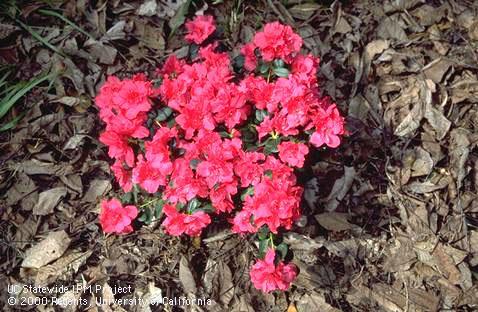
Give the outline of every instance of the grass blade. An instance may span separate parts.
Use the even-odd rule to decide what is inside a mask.
[[[20,119],[24,117],[26,113],[24,112],[14,118],[12,120],[1,126],[0,127],[0,132],[3,132],[15,127],[20,120]]]
[[[55,74],[49,74],[30,81],[18,88],[16,84],[14,89],[9,92],[7,96],[3,98],[0,102],[0,118],[2,118],[15,103],[28,92],[36,86],[44,81],[52,78]]]
[[[39,41],[47,47],[54,51],[55,52],[63,56],[65,56],[59,49],[48,42],[48,41],[35,31],[29,26],[20,21],[21,20],[16,19],[16,22],[20,24],[20,26],[30,33],[32,36],[34,38]]]
[[[78,31],[87,36],[93,39],[95,38],[90,34],[78,26],[67,18],[61,14],[55,11],[48,10],[44,9],[39,9],[38,12],[45,15],[55,17],[60,19],[66,23],[71,26]]]

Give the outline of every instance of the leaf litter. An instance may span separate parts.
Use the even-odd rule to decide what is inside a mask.
[[[42,16],[32,7],[24,8],[24,25],[38,25],[46,19],[53,25],[50,29],[38,29],[38,33],[55,49],[44,45],[10,20],[0,17],[0,61],[18,58],[20,65],[15,78],[26,81],[48,70],[56,75],[52,82],[39,84],[13,105],[1,122],[8,121],[25,112],[15,127],[2,133],[1,210],[2,214],[1,275],[13,283],[37,285],[99,283],[107,290],[117,284],[131,284],[136,292],[122,295],[105,292],[103,296],[127,298],[136,294],[149,298],[182,296],[211,298],[213,305],[200,308],[209,311],[409,311],[474,310],[478,305],[478,202],[476,198],[478,172],[476,123],[478,98],[477,31],[476,3],[455,1],[384,1],[382,5],[365,1],[328,3],[308,1],[239,1],[240,22],[229,36],[232,41],[244,39],[266,21],[283,20],[293,25],[304,38],[304,48],[321,57],[320,77],[322,88],[348,115],[349,136],[338,150],[317,151],[309,170],[300,176],[306,186],[305,218],[283,237],[301,271],[290,292],[268,296],[256,292],[245,278],[255,247],[249,241],[226,234],[221,227],[213,227],[202,241],[190,242],[161,235],[157,222],[138,230],[137,236],[105,237],[99,230],[96,219],[99,199],[118,190],[111,178],[105,150],[95,138],[101,126],[91,105],[93,96],[108,74],[129,75],[140,72],[152,73],[166,54],[184,55],[190,52],[179,41],[182,24],[200,9],[214,14],[225,25],[231,22],[231,4],[221,0],[203,7],[192,1],[114,1],[105,5],[79,0],[75,6],[60,1],[54,9],[62,9],[72,21],[92,37],[51,17]],[[100,307],[106,311],[123,310],[118,305]]]

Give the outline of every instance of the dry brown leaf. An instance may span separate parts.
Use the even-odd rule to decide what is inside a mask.
[[[156,14],[158,7],[156,0],[145,0],[140,6],[137,11],[137,14],[141,16],[146,16],[150,17]]]
[[[306,20],[310,18],[320,7],[320,5],[316,3],[301,3],[303,4],[298,4],[294,6],[289,9],[290,14],[295,18],[303,20]]]
[[[397,40],[401,42],[408,40],[408,37],[405,32],[403,28],[397,20],[397,15],[391,17],[385,17],[379,24],[377,30],[377,37],[384,39],[393,39]]]
[[[341,311],[332,306],[326,302],[324,296],[316,292],[311,292],[313,293],[303,295],[297,303],[297,307],[296,311],[299,312],[320,311],[321,312],[337,312]]]
[[[426,65],[423,69],[423,71],[425,75],[428,79],[431,79],[434,83],[439,84],[442,80],[445,74],[449,70],[452,65],[453,64],[449,61],[442,58],[439,58],[435,60]]]
[[[344,175],[339,179],[335,181],[334,185],[332,190],[326,199],[326,210],[330,211],[334,211],[338,207],[339,203],[343,200],[350,188],[351,188],[356,175],[356,170],[352,167],[344,166]]]
[[[61,257],[68,247],[71,240],[70,239],[65,231],[50,232],[47,237],[27,250],[25,257],[21,265],[24,268],[35,268],[37,269]]]
[[[71,278],[86,261],[91,255],[93,251],[81,252],[77,251],[73,251],[68,253],[61,257],[51,264],[45,266],[41,268],[38,272],[35,278],[35,284],[39,286],[45,286],[53,283],[58,280],[67,280]]]
[[[40,193],[39,196],[38,202],[33,208],[33,214],[38,215],[45,215],[53,213],[54,209],[60,201],[67,193],[66,187],[57,187]]]
[[[326,213],[318,214],[314,216],[317,221],[321,226],[330,231],[345,231],[353,228],[357,226],[348,222],[347,217],[350,215],[346,213],[331,212]]]
[[[195,294],[197,290],[196,283],[193,275],[189,266],[189,263],[187,259],[183,256],[181,256],[181,258],[179,262],[179,278],[184,290],[186,294]]]
[[[459,284],[461,279],[461,275],[460,271],[456,267],[452,257],[447,254],[445,249],[442,244],[438,244],[432,254],[433,255],[440,272],[445,275],[445,276],[451,283],[455,285]]]
[[[108,193],[111,189],[112,188],[111,183],[109,180],[105,180],[95,179],[90,182],[90,185],[88,189],[83,198],[83,201],[92,203],[97,201],[98,198],[101,198]]]

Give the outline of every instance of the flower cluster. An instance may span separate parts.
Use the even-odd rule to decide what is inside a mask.
[[[297,268],[292,264],[284,264],[281,260],[276,266],[275,262],[276,253],[273,249],[269,249],[266,254],[263,260],[259,260],[251,267],[250,274],[251,280],[256,288],[261,290],[267,293],[273,290],[279,289],[280,290],[287,290],[290,286],[291,283],[295,278],[297,274]]]
[[[187,60],[171,55],[157,72],[161,83],[157,88],[141,74],[129,79],[108,78],[95,100],[100,110],[100,117],[107,125],[99,140],[108,146],[108,155],[115,160],[111,168],[121,188],[126,192],[142,190],[142,196],[159,200],[165,218],[161,224],[169,235],[199,236],[214,215],[228,214],[234,233],[257,233],[265,228],[273,237],[282,229],[289,230],[300,216],[300,205],[303,189],[297,183],[293,168],[302,168],[311,145],[337,147],[344,132],[344,119],[329,98],[319,96],[317,77],[318,58],[300,53],[303,39],[288,26],[275,22],[266,24],[263,31],[256,33],[252,41],[242,46],[243,70],[234,72],[229,54],[220,51],[218,42],[208,43],[215,31],[214,18],[210,16],[199,16],[186,23],[186,40],[202,46]],[[250,273],[254,286],[266,292],[287,289],[297,273],[294,266],[274,262],[275,255],[273,240],[264,260],[259,260],[252,268]],[[105,232],[127,233],[131,231],[131,221],[138,213],[136,206],[123,207],[118,200],[114,199],[102,203],[100,222]]]

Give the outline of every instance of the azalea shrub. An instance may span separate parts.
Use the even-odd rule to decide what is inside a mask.
[[[157,77],[151,80],[141,73],[123,81],[114,76],[108,77],[96,98],[100,117],[107,126],[99,140],[108,147],[108,154],[114,161],[111,169],[119,185],[126,194],[120,199],[103,200],[99,219],[104,232],[123,234],[133,232],[133,225],[160,220],[166,233],[176,236],[185,235],[200,236],[213,219],[225,215],[221,220],[229,220],[233,232],[244,235],[249,233],[258,236],[259,259],[250,269],[251,280],[254,286],[262,291],[287,290],[297,274],[297,268],[291,263],[286,263],[287,246],[280,242],[280,232],[291,228],[301,215],[300,205],[303,189],[297,182],[295,170],[304,166],[304,162],[311,149],[338,146],[344,133],[344,120],[334,103],[328,98],[320,95],[317,78],[318,58],[301,52],[303,40],[291,27],[277,22],[269,23],[239,50],[241,55],[232,59],[218,40],[214,41],[216,28],[213,16],[198,16],[185,24],[187,31],[185,40],[191,44],[189,56],[181,59],[172,54],[157,71]]]

